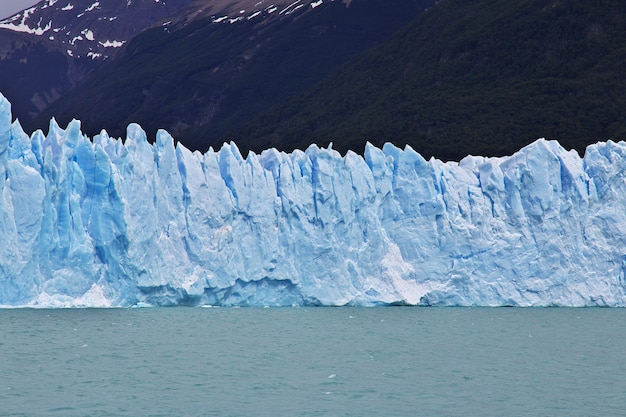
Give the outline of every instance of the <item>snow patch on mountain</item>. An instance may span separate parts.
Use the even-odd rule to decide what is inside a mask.
[[[48,21],[45,25],[42,26],[43,19],[40,19],[36,22],[27,25],[27,21],[32,14],[37,10],[37,7],[32,7],[22,12],[11,17],[0,21],[0,28],[8,29],[14,31],[27,33],[40,36],[52,28],[52,21]]]
[[[42,7],[42,9],[44,9],[52,6],[58,2],[58,0],[48,0]]]
[[[84,38],[90,41],[94,41],[95,40],[94,35],[92,31],[88,29],[84,29],[81,33],[82,34],[86,37]]]
[[[87,12],[85,13],[93,11],[95,9],[100,6],[99,0],[98,2],[97,0],[96,2],[92,4],[83,11]]]
[[[114,40],[114,41],[107,40],[103,42],[99,42],[99,44],[106,48],[118,48],[122,46],[126,42],[124,41],[118,41]]]
[[[323,4],[323,0],[309,1],[296,0],[291,2],[285,1],[273,2],[268,6],[262,7],[265,1],[260,1],[255,4],[252,10],[246,9],[241,9],[228,14],[212,16],[212,23],[221,23],[225,22],[231,24],[245,20],[250,20],[259,16],[270,15],[279,10],[279,6],[281,7],[278,14],[286,16],[291,14],[309,5],[311,8],[315,8]],[[331,2],[335,0],[327,0]]]

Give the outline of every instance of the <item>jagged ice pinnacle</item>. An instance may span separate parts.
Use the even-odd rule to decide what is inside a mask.
[[[64,131],[52,120],[47,137],[39,130],[29,137],[11,117],[9,102],[0,94],[0,305],[41,307],[163,305],[362,305],[421,304],[425,305],[624,306],[626,255],[626,143],[605,142],[589,146],[582,160],[574,151],[566,151],[555,141],[538,140],[512,156],[499,158],[467,157],[459,163],[426,160],[409,147],[401,150],[388,143],[382,150],[367,144],[363,157],[349,151],[344,157],[334,150],[312,147],[289,154],[272,149],[243,158],[235,144],[224,144],[219,151],[191,152],[160,130],[152,146],[138,125],[129,125],[126,140],[110,138],[104,131],[90,141],[73,120]]]

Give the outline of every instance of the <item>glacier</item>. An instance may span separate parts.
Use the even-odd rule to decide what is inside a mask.
[[[52,119],[47,136],[38,130],[29,137],[12,117],[9,102],[0,94],[0,305],[4,307],[105,307],[186,305],[190,306],[423,305],[480,306],[624,306],[626,258],[626,143],[607,141],[588,146],[583,159],[574,151],[566,151],[556,141],[538,140],[511,156],[494,158],[469,156],[457,163],[424,158],[408,146],[404,150],[387,143],[381,150],[368,143],[362,156],[349,152],[343,157],[330,146],[286,153],[271,149],[244,158],[233,142],[205,153],[191,152],[161,129],[152,145],[137,124],[128,125],[126,140],[111,138],[103,131],[90,140],[75,119],[64,130]]]

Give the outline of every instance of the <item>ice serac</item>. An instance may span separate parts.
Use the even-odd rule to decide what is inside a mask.
[[[362,157],[350,151],[343,157],[331,148],[312,147],[289,154],[272,149],[244,158],[233,142],[205,153],[191,152],[162,130],[151,145],[139,125],[129,125],[126,140],[110,138],[104,131],[91,140],[81,133],[78,120],[61,129],[53,119],[47,137],[39,130],[29,137],[11,117],[9,101],[0,96],[0,304],[4,306],[62,307],[71,306],[194,305],[420,305],[625,306],[626,230],[626,143],[605,142],[589,146],[583,159],[552,141],[539,140],[507,158],[468,157],[458,163],[427,160],[409,147],[401,150],[388,143],[381,150],[368,144]]]

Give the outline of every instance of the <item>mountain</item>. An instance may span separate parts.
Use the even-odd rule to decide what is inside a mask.
[[[128,42],[140,33],[153,27],[165,32],[174,27],[179,28],[199,19],[204,19],[215,25],[233,23],[252,18],[260,19],[272,15],[287,16],[303,8],[305,3],[278,0],[269,5],[263,0],[236,0],[207,2],[203,0],[109,0],[105,1],[85,0],[70,1],[45,0],[0,22],[0,90],[12,100],[15,113],[26,126],[52,103],[62,97],[74,86],[87,82],[86,77],[99,67],[113,61]],[[312,8],[322,4],[318,1],[305,4]]]
[[[68,56],[77,58],[86,57],[94,60],[107,58],[116,50],[138,33],[191,4],[194,0],[170,0],[166,1],[146,0],[110,0],[106,1],[84,0],[73,1],[67,0],[44,0],[32,7],[1,21],[0,28],[37,36],[46,39],[59,48],[64,50]]]
[[[83,0],[45,0],[0,22],[0,90],[13,101],[15,114],[25,123],[29,121],[105,61],[113,57],[122,46],[138,33],[191,4],[193,0],[170,0],[166,1],[144,0],[109,0],[105,1]]]
[[[105,126],[113,136],[124,136],[126,127],[131,122],[140,122],[152,136],[158,128],[165,128],[190,148],[204,149],[222,142],[216,142],[229,127],[243,122],[265,109],[309,88],[352,57],[385,40],[432,4],[433,0],[388,0],[323,1],[303,2],[263,3],[262,9],[254,11],[236,10],[235,16],[212,12],[183,19],[173,19],[167,24],[144,31],[126,44],[115,58],[102,66],[38,117],[35,122],[24,124],[28,129],[45,128],[52,115],[63,125],[75,117],[80,119],[86,132],[93,135]]]
[[[522,0],[513,4],[502,1],[418,0],[290,1],[266,3],[262,1],[203,1],[181,0],[166,12],[157,1],[120,2],[123,13],[93,7],[91,0],[74,9],[78,22],[94,12],[92,20],[105,25],[132,21],[146,15],[139,6],[156,11],[137,31],[116,39],[120,48],[83,49],[91,44],[111,44],[113,38],[90,24],[81,24],[65,37],[45,38],[61,21],[35,13],[66,13],[67,4],[48,0],[33,12],[23,13],[6,24],[21,27],[21,22],[33,22],[25,32],[11,32],[14,39],[0,66],[3,75],[0,87],[14,102],[14,110],[27,130],[45,129],[53,115],[63,126],[75,117],[82,120],[84,130],[91,136],[105,126],[113,136],[124,137],[127,124],[139,121],[152,137],[158,128],[165,128],[190,148],[203,150],[234,139],[244,152],[275,146],[280,150],[306,149],[312,142],[324,146],[331,142],[337,151],[362,151],[367,140],[378,146],[390,141],[398,145],[409,144],[425,156],[457,161],[468,154],[508,155],[539,137],[558,139],[566,147],[583,152],[587,145],[599,139],[620,139],[626,135],[626,82],[622,74],[626,64],[626,29],[623,4],[616,0],[580,3],[572,0]],[[79,35],[73,46],[84,48],[67,54],[67,44]],[[94,42],[85,38],[93,32]]]
[[[40,130],[29,137],[12,119],[9,103],[0,95],[0,266],[0,305],[40,307],[164,305],[283,306],[322,305],[601,306],[626,306],[626,181],[626,143],[603,142],[588,146],[584,159],[553,141],[539,140],[506,158],[466,157],[459,163],[426,160],[408,146],[402,150],[388,143],[380,149],[368,144],[362,157],[350,151],[343,157],[336,151],[311,145],[306,151],[249,153],[245,160],[234,143],[204,153],[192,152],[161,130],[152,146],[139,126],[131,124],[125,141],[103,134],[91,139],[84,135],[77,120],[63,129],[53,122],[46,138]]]
[[[367,140],[379,146],[389,140],[399,146],[409,144],[426,157],[434,156],[450,160],[459,160],[468,154],[507,155],[540,137],[558,139],[565,147],[584,152],[586,145],[599,140],[626,138],[626,6],[619,0],[581,2],[570,0],[523,0],[512,2],[497,0],[444,0],[428,10],[390,40],[358,57],[309,91],[258,115],[252,121],[228,130],[221,139],[234,140],[241,146],[258,151],[272,145],[284,150],[305,149],[312,142],[323,146],[333,141],[333,147],[343,153],[350,149],[361,152]]]

